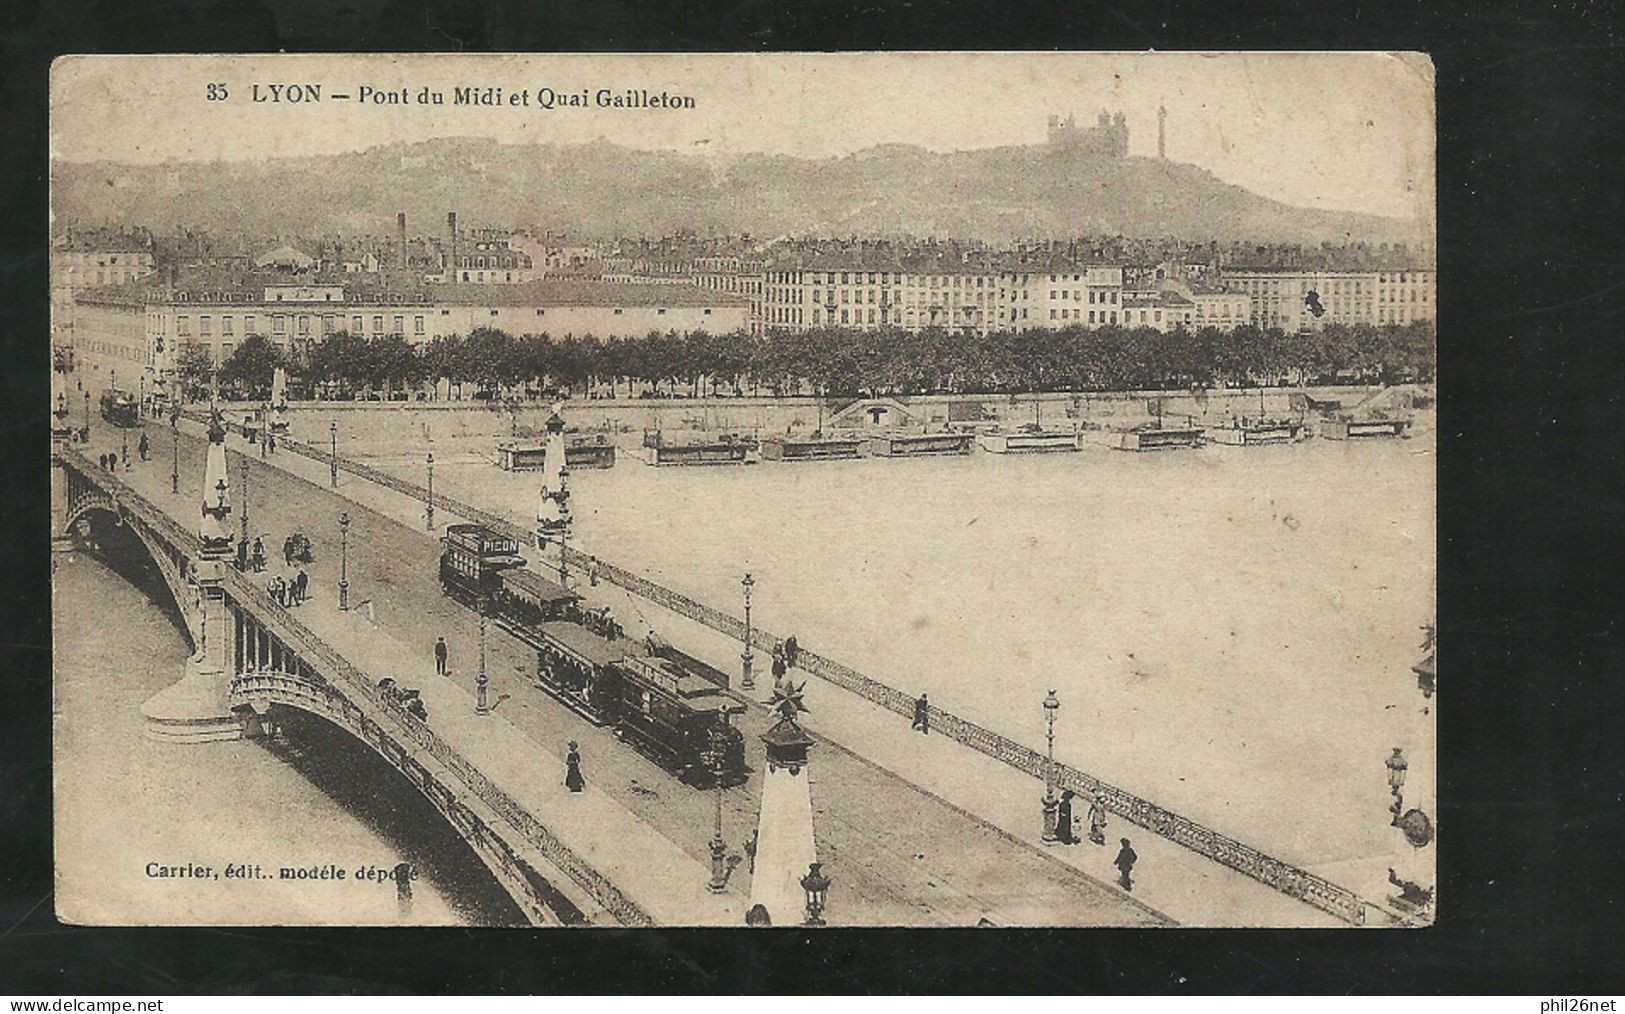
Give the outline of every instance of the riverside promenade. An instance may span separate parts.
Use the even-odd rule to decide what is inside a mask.
[[[533,654],[493,625],[486,642],[492,716],[474,717],[471,692],[478,659],[478,619],[442,594],[436,580],[438,544],[418,508],[393,491],[342,473],[336,491],[322,463],[283,452],[262,460],[258,447],[230,437],[231,502],[247,505],[249,537],[261,536],[273,566],[256,580],[290,572],[281,559],[281,540],[296,529],[309,535],[315,551],[311,600],[292,611],[370,675],[388,675],[424,693],[431,728],[443,721],[502,738],[467,748],[482,766],[489,759],[509,790],[561,839],[575,834],[571,813],[598,807],[606,817],[580,822],[590,834],[621,839],[599,848],[570,836],[569,846],[614,881],[621,863],[633,877],[685,881],[676,887],[633,894],[657,922],[700,923],[730,920],[749,887],[748,841],[755,824],[760,778],[724,792],[723,832],[729,866],[728,891],[719,898],[706,891],[715,794],[686,787],[602,728],[594,726],[532,687]],[[832,925],[973,925],[977,923],[1164,926],[1172,920],[1135,898],[823,737],[811,770],[819,853],[838,882],[828,915]],[[202,471],[203,443],[186,422],[173,445],[168,425],[147,422],[152,458],[118,475],[179,520],[197,511],[193,487]],[[587,783],[603,800],[591,803],[563,792],[561,756],[570,740],[580,741]],[[764,707],[741,716],[751,768],[762,770],[760,734],[770,724]],[[335,610],[341,553],[337,519],[342,511],[350,515],[346,572],[352,616]],[[431,648],[438,635],[451,645],[451,677],[435,678]],[[120,432],[98,425],[88,454],[119,449]],[[179,446],[181,493],[169,493],[172,447]],[[671,625],[672,640],[687,647],[687,625]]]
[[[1087,844],[1046,849],[1059,860],[1105,880],[1117,877],[1112,865],[1118,837],[1131,837],[1141,857],[1134,894],[1180,921],[1208,925],[1329,926],[1390,921],[1385,911],[1313,876],[1109,786],[1103,786],[1114,815],[1108,830],[1110,850]],[[988,821],[1021,841],[1038,844],[1041,756],[1012,742],[967,748],[987,738],[986,732],[934,709],[932,737],[907,736],[896,692],[878,684],[861,695],[814,680],[808,685],[809,700],[836,721],[826,727],[814,717],[810,725],[949,802]],[[716,633],[739,622],[721,614],[695,622],[695,603],[680,612],[667,611],[643,593],[634,598],[616,588],[579,588],[594,604],[607,604],[625,616],[628,606],[664,632],[681,631],[680,643],[726,668],[737,658],[738,638]],[[349,495],[402,518],[422,517],[422,487],[340,458],[339,482],[348,487],[359,477],[371,478],[371,491],[350,490]],[[449,491],[475,508],[475,519],[488,520],[504,508],[477,486]],[[327,471],[326,461],[281,454],[284,466],[316,476]],[[832,669],[838,684],[845,675],[874,683],[827,660],[812,655],[813,672]],[[1097,784],[1091,777],[1061,765],[1062,782],[1083,790]],[[606,566],[607,578],[634,588],[646,582]],[[449,511],[444,485],[436,503],[443,522]],[[975,735],[936,735],[958,724]],[[760,628],[753,639],[760,650],[771,640]],[[515,529],[525,531],[524,518],[505,518]],[[1151,869],[1168,871],[1172,876],[1150,878]],[[579,578],[583,556],[571,563]]]

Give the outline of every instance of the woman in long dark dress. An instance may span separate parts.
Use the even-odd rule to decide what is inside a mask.
[[[1060,799],[1057,820],[1057,839],[1064,844],[1075,844],[1077,840],[1073,831],[1072,801],[1075,795],[1072,790],[1068,789],[1063,791]]]
[[[583,791],[584,787],[584,781],[580,768],[581,757],[578,748],[578,744],[571,740],[566,760],[567,768],[565,784],[569,791],[576,793]]]

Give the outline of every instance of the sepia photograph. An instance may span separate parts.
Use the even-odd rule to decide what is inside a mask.
[[[1422,928],[1438,917],[1436,597],[1437,297],[1434,64],[1419,53],[910,53],[65,56],[50,78],[51,530],[55,912],[64,923],[96,926]]]

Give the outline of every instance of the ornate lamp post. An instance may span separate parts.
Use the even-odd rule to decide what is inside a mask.
[[[477,601],[477,607],[479,622],[478,667],[476,679],[476,715],[488,715],[491,711],[488,700],[487,645],[487,600],[482,594]]]
[[[435,510],[433,496],[433,473],[434,457],[431,450],[427,455],[427,489],[426,528],[432,531],[435,527],[434,516]]]
[[[336,420],[330,423],[330,438],[331,442],[330,463],[330,486],[336,488],[338,474],[337,451],[337,427]]]
[[[178,462],[178,421],[180,413],[180,406],[178,400],[173,406],[171,411],[170,420],[172,435],[172,448],[173,452],[171,481],[172,493],[178,493],[179,485]]]
[[[1054,724],[1060,703],[1053,688],[1043,701],[1047,726],[1047,740],[1046,789],[1043,799],[1043,824],[1042,839],[1045,844],[1055,844],[1058,840],[1058,800],[1056,794],[1057,775],[1054,758]]]
[[[84,392],[85,414],[85,435],[87,439],[91,428],[91,395],[88,389]]]
[[[715,817],[713,837],[710,844],[711,858],[711,878],[707,888],[713,893],[722,894],[726,889],[725,855],[726,849],[722,828],[723,790],[723,774],[726,756],[725,730],[727,726],[727,714],[723,712],[717,715],[716,722],[708,732],[708,747],[705,759],[715,778]]]
[[[263,410],[264,424],[264,428],[260,442],[260,451],[262,460],[267,456],[270,440],[271,428],[271,414],[269,402],[266,402]]]
[[[1385,760],[1388,782],[1395,801],[1390,809],[1393,815],[1391,826],[1400,826],[1400,817],[1402,810],[1402,799],[1401,790],[1404,784],[1409,764],[1402,754],[1401,747],[1395,747],[1392,754]]]
[[[809,926],[820,926],[827,925],[822,915],[827,906],[827,892],[833,880],[821,873],[821,862],[813,862],[809,864],[808,873],[799,881],[806,894],[806,908],[807,916],[805,924]]]
[[[249,459],[248,455],[242,455],[240,459],[242,463],[242,476],[241,483],[242,487],[240,517],[240,539],[243,546],[248,546],[249,532]]]
[[[751,613],[751,595],[754,584],[751,574],[747,572],[742,581],[744,592],[744,613],[745,621],[744,648],[741,656],[742,666],[742,677],[741,688],[747,691],[754,690]]]
[[[58,391],[54,414],[56,421],[54,428],[58,435],[64,436],[69,432],[67,399],[65,393]]]
[[[341,513],[339,521],[341,532],[341,576],[339,584],[339,607],[342,612],[348,609],[348,593],[349,583],[347,579],[347,538],[350,521],[347,511]]]

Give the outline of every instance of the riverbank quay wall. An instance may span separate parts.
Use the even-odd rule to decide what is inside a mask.
[[[926,428],[939,430],[951,424],[1014,426],[1034,422],[1065,428],[1088,422],[1103,427],[1134,425],[1157,416],[1213,424],[1242,416],[1289,417],[1294,394],[1306,394],[1316,401],[1353,405],[1382,389],[1362,386],[1327,386],[1304,388],[1234,388],[1206,392],[1146,391],[1099,393],[1042,393],[1011,395],[936,395],[891,399],[913,413]],[[424,401],[309,401],[289,403],[288,414],[300,432],[324,432],[335,423],[346,451],[352,454],[390,453],[421,442],[490,442],[487,452],[494,459],[496,441],[539,434],[555,406],[547,401],[502,402],[469,400]],[[710,433],[725,432],[769,434],[811,431],[821,422],[831,429],[830,417],[853,400],[825,399],[821,413],[817,397],[777,397],[579,400],[564,401],[559,408],[571,428],[626,436],[616,443],[635,445],[645,431]]]
[[[1108,811],[1155,834],[1352,925],[1366,925],[1370,909],[1382,910],[1349,890],[1064,763],[1056,763],[1057,786],[1083,794],[1100,794]],[[738,641],[745,637],[744,621],[593,555],[565,547],[564,560],[578,573],[587,572]],[[930,707],[932,728],[959,743],[1042,781],[1050,764],[1040,752],[934,706]],[[887,684],[802,647],[795,666],[902,717],[913,719],[915,698]],[[428,489],[320,447],[289,439],[278,446],[423,502],[428,503]],[[505,518],[437,492],[433,497],[436,508],[488,526],[522,543],[533,543],[533,533]],[[757,626],[751,630],[751,646],[770,653],[782,638]],[[193,412],[188,417],[205,422],[203,414]]]
[[[238,644],[249,628],[266,649],[240,656],[230,675],[229,699],[233,706],[258,711],[273,703],[296,708],[328,720],[362,741],[405,775],[463,837],[531,922],[540,925],[599,923],[641,926],[654,924],[647,912],[583,859],[426,724],[386,698],[371,675],[359,670],[247,577],[228,565],[221,567],[226,604],[239,627]],[[155,534],[160,544],[178,547],[186,559],[172,561],[188,575],[201,554],[197,539],[157,505],[76,450],[65,447],[57,451],[60,463],[102,489],[106,503],[97,506]],[[83,501],[70,517],[84,509]]]

